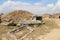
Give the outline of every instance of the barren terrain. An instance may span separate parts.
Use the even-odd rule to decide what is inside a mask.
[[[41,25],[37,26],[39,25],[35,25],[38,27],[34,28],[34,29],[35,30],[23,39],[24,40],[60,40],[60,28],[58,24],[57,22],[56,24],[57,20],[56,22],[52,20],[47,20],[47,23],[45,20],[46,24]],[[4,32],[1,32],[0,33],[1,36],[0,37],[1,40],[13,40],[13,38],[9,38],[11,37],[7,36],[6,31],[5,33],[6,29],[7,29],[6,27],[5,32],[3,29]],[[58,21],[60,22],[59,19]],[[18,33],[17,32],[17,34],[18,34]]]

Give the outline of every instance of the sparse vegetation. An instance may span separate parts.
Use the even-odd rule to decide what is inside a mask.
[[[13,29],[17,27],[13,26],[15,27],[11,26],[0,26],[0,31],[8,31]]]

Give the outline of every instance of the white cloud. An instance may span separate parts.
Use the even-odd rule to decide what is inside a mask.
[[[60,6],[60,0],[58,0],[56,4],[56,6]]]
[[[1,9],[0,9],[0,13],[2,11],[4,13],[16,10],[20,10],[18,9],[22,10],[20,9],[25,10],[26,10],[36,14],[36,13],[40,13],[39,10],[40,10],[40,6],[38,6],[34,5],[34,6],[28,3],[20,2],[16,1],[18,2],[10,1],[5,2],[3,5],[2,4],[0,8],[3,8]]]
[[[55,13],[60,12],[60,0],[58,0],[54,7],[54,11]]]
[[[34,3],[34,5],[38,6],[42,6],[42,3]]]
[[[6,2],[2,5],[0,5],[0,13],[3,12],[4,13],[16,10],[26,10],[32,12],[32,13],[40,15],[46,13],[51,13],[51,14],[55,12],[60,12],[60,7],[59,3],[60,5],[60,0],[58,0],[56,4],[48,4],[47,6],[43,6],[43,4],[38,2],[39,3],[34,3],[34,5],[30,4],[31,3],[26,3],[17,1],[17,2],[12,1],[8,1]]]
[[[50,7],[54,7],[54,4],[49,4],[46,6]]]
[[[7,1],[11,1],[13,0],[9,0]]]

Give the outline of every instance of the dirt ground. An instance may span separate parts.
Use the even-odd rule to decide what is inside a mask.
[[[46,23],[46,24],[43,24],[43,25],[38,26],[36,28],[34,28],[34,31],[27,36],[26,38],[24,38],[23,40],[60,40],[60,27],[59,26],[58,23],[55,23],[55,21],[52,20],[48,20]],[[14,40],[12,38],[10,38],[5,34],[6,32],[5,31],[3,32],[0,30],[0,40]],[[57,21],[56,21],[57,22]],[[59,22],[60,22],[60,21]]]
[[[49,33],[48,33],[45,35],[38,37],[37,38],[41,40],[60,40],[60,29],[55,29],[53,30]]]
[[[41,40],[60,40],[60,28],[59,28],[51,30],[51,32],[46,34],[47,35],[45,35],[38,37],[37,38]],[[58,19],[54,20],[56,22],[53,22],[57,24],[55,25],[58,25],[60,27],[60,20],[59,19],[57,20]]]
[[[35,28],[35,30],[25,38],[22,40],[60,40],[60,28],[58,24],[54,22],[58,22],[57,21],[51,20],[47,20],[44,22],[47,22],[43,25],[38,26],[40,27]],[[59,22],[60,22],[60,21],[59,20]]]

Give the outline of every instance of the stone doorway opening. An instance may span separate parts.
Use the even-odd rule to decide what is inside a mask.
[[[40,17],[36,17],[36,20],[42,20],[42,17],[38,16]]]
[[[60,20],[60,15],[59,18]]]

